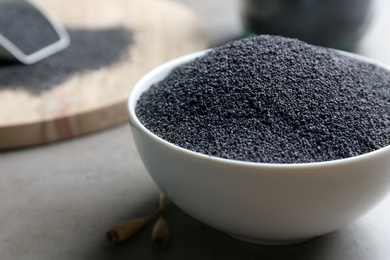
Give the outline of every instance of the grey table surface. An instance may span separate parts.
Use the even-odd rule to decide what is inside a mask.
[[[124,124],[97,133],[70,140],[37,147],[10,151],[0,153],[0,259],[167,259],[367,259],[390,259],[390,196],[362,218],[338,231],[300,244],[288,246],[260,246],[242,242],[214,229],[202,224],[173,205],[164,214],[170,227],[171,237],[169,245],[165,250],[160,251],[153,248],[150,237],[152,226],[148,225],[132,238],[118,245],[111,245],[105,239],[105,231],[118,222],[135,217],[146,216],[157,208],[158,189],[145,170],[136,151],[128,124]],[[242,33],[237,1],[180,0],[196,11],[204,19],[211,45],[216,46],[228,40],[239,37]],[[375,15],[369,31],[359,46],[357,52],[390,65],[390,20],[388,16],[390,4],[387,0],[375,0]]]

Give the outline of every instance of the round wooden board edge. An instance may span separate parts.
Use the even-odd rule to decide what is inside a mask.
[[[0,129],[0,151],[10,150],[12,149],[28,147],[60,141],[88,134],[115,126],[126,122],[128,119],[126,107],[126,102],[118,102],[118,103],[110,105],[110,107],[102,107],[101,109],[77,114],[76,116],[57,118],[53,120],[49,120],[38,122],[29,123],[22,125],[13,125],[1,128]]]

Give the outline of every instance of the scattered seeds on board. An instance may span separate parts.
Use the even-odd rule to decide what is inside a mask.
[[[79,74],[100,69],[109,66],[116,64],[128,57],[128,50],[134,42],[132,31],[126,28],[120,27],[111,27],[113,28],[95,29],[79,29],[67,28],[71,41],[69,47],[41,61],[31,65],[17,64],[12,64],[4,62],[0,62],[0,91],[3,89],[16,89],[21,88],[34,95],[40,95],[45,91],[49,90],[73,76]]]

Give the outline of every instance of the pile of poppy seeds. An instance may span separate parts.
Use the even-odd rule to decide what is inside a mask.
[[[378,66],[343,55],[333,50],[307,44],[298,40],[275,36],[260,36],[235,41],[211,50],[204,55],[175,69],[163,80],[155,84],[142,94],[136,106],[136,115],[145,127],[158,136],[167,141],[184,148],[207,155],[243,161],[269,163],[302,163],[328,161],[364,154],[383,147],[390,144],[390,72]]]

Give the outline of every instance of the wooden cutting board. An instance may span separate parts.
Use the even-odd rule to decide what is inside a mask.
[[[30,146],[71,138],[106,128],[127,121],[126,102],[132,86],[146,73],[157,66],[171,59],[193,52],[207,48],[207,41],[205,32],[199,19],[192,11],[177,3],[166,0],[45,0],[36,0],[39,4],[60,21],[69,30],[81,32],[85,30],[96,31],[107,31],[113,28],[125,28],[132,32],[132,43],[123,50],[121,60],[110,65],[79,72],[74,72],[41,93],[30,93],[29,86],[32,77],[38,77],[34,67],[29,78],[25,80],[16,73],[17,81],[20,86],[4,87],[0,88],[0,150]],[[77,63],[84,58],[81,52],[73,61]],[[117,42],[113,39],[106,39],[108,47]],[[36,79],[34,84],[41,84]],[[56,70],[51,75],[56,76]],[[102,52],[107,53],[103,47]]]

